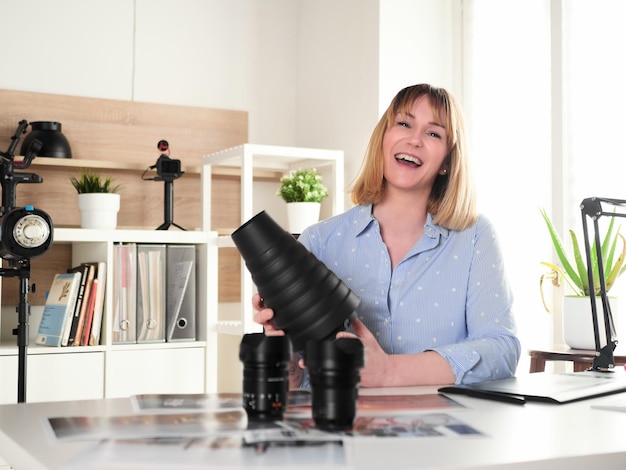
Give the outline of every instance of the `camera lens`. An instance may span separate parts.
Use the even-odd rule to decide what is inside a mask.
[[[344,430],[352,428],[356,412],[356,407],[358,395],[358,385],[360,381],[360,370],[364,365],[364,351],[362,343],[358,338],[341,338],[318,341],[309,341],[306,346],[305,361],[310,379],[312,395],[312,415],[316,425],[319,429],[333,431]]]
[[[285,336],[267,336],[262,333],[254,333],[244,335],[240,344],[239,357],[243,364],[243,406],[250,420],[269,420],[282,419],[283,413],[286,408],[289,388],[288,375],[288,364],[291,358],[292,349],[289,338]]]

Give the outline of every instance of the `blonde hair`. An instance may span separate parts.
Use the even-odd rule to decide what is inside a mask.
[[[447,133],[447,143],[449,150],[446,160],[448,167],[447,174],[438,176],[432,188],[427,207],[428,212],[432,214],[435,223],[452,230],[462,230],[474,224],[477,217],[475,191],[467,155],[464,119],[460,107],[452,95],[444,89],[425,84],[419,84],[402,89],[394,98],[374,129],[369,142],[360,172],[351,189],[351,201],[357,205],[375,204],[381,201],[385,188],[382,147],[383,138],[386,132],[393,124],[398,113],[409,113],[414,101],[423,96],[428,97],[434,116],[443,118],[443,123]]]

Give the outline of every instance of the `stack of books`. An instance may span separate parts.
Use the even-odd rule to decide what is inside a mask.
[[[104,296],[106,285],[106,262],[88,262],[72,268],[68,272],[55,275],[48,295],[35,341],[38,344],[49,346],[83,346],[99,344],[104,308]]]

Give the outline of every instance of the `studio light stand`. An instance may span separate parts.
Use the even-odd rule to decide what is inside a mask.
[[[28,302],[30,270],[30,258],[42,255],[51,247],[53,227],[50,217],[44,212],[31,206],[15,208],[16,185],[20,183],[42,183],[42,178],[32,173],[14,173],[14,169],[27,169],[42,146],[40,140],[34,140],[25,152],[24,159],[18,162],[14,161],[14,152],[21,134],[25,133],[29,123],[25,120],[21,120],[6,152],[0,152],[0,183],[2,190],[2,206],[0,210],[0,257],[7,261],[7,268],[0,268],[0,277],[19,277],[19,303],[17,307],[18,321],[17,327],[12,333],[17,336],[18,356],[18,403],[26,402],[26,373],[27,351],[29,339],[29,328],[30,306]]]
[[[158,142],[157,147],[161,153],[155,164],[149,167],[142,176],[142,179],[154,181],[164,181],[164,222],[155,230],[167,230],[171,226],[177,227],[181,230],[186,231],[186,229],[173,222],[173,214],[174,208],[173,199],[173,181],[185,174],[181,169],[181,161],[169,158],[169,145],[167,141],[162,140]],[[150,178],[146,178],[145,175],[151,169],[156,169],[157,176]]]
[[[626,217],[626,213],[622,213],[614,211],[607,212],[602,209],[602,202],[617,207],[626,208],[626,200],[592,197],[583,200],[580,206],[581,210],[589,286],[596,352],[591,370],[603,372],[609,372],[614,370],[614,351],[618,342],[607,292],[601,241],[600,240],[598,220],[603,216],[614,217]],[[599,286],[599,294],[602,301],[603,317],[606,344],[602,346],[600,335],[597,307],[596,302],[595,283],[592,263],[597,263],[597,267]],[[593,221],[594,237],[595,259],[592,259],[592,251],[588,235],[587,216]]]

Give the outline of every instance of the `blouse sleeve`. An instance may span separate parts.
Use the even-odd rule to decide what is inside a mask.
[[[520,343],[516,335],[516,327],[512,310],[513,296],[505,274],[503,257],[493,226],[484,217],[480,217],[476,226],[474,242],[475,248],[468,280],[466,310],[467,339],[459,343],[433,348],[447,360],[451,365],[456,377],[456,383],[471,383],[509,377],[515,374],[521,351]]]

